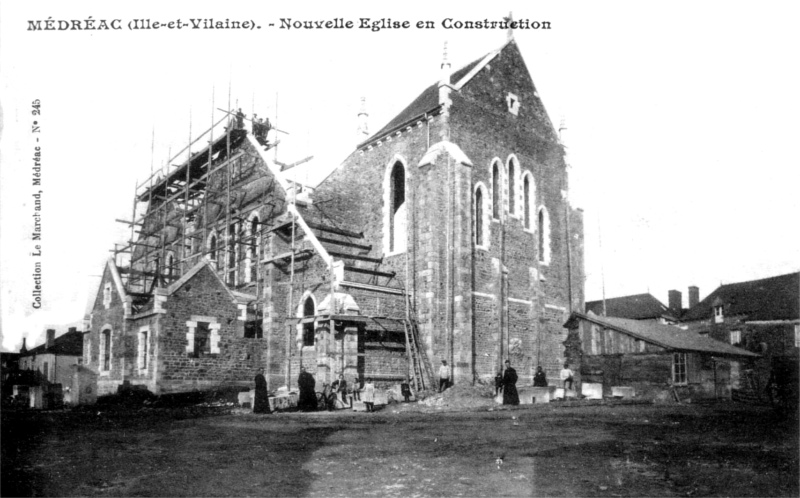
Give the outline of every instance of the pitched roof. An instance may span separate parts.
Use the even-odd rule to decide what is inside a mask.
[[[172,295],[198,274],[202,269],[207,268],[229,295],[232,301],[238,304],[246,304],[255,300],[257,296],[231,289],[222,279],[213,267],[211,263],[208,259],[203,258],[183,275],[182,277],[171,284],[167,287],[166,291],[168,295]]]
[[[29,350],[25,353],[21,353],[20,356],[27,356],[41,354],[50,354],[74,356],[79,356],[83,354],[83,332],[79,331],[71,331],[55,338],[52,345],[48,349],[45,343]]]
[[[724,305],[723,312],[725,316],[744,316],[747,321],[764,320],[788,320],[800,318],[800,272],[750,281],[722,285],[689,310],[681,320],[690,321],[710,319],[714,303]]]
[[[758,355],[718,340],[679,328],[673,325],[666,325],[653,322],[611,317],[603,317],[597,316],[592,313],[588,314],[573,312],[565,326],[573,326],[577,320],[586,320],[669,350],[706,353],[718,356],[733,356],[758,357]]]
[[[376,133],[362,143],[367,143],[376,140],[409,122],[416,119],[421,116],[438,108],[440,104],[439,99],[438,80],[424,90],[404,109]],[[463,86],[465,77],[472,76],[471,72],[481,63],[499,53],[500,49],[488,53],[453,72],[450,79],[451,84],[459,86]]]
[[[605,299],[606,316],[639,320],[653,318],[658,318],[665,315],[672,316],[670,309],[649,293],[643,293],[634,295]],[[597,315],[603,315],[603,300],[586,302],[585,309],[588,313],[590,311]]]

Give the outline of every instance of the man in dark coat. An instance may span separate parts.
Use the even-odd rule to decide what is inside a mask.
[[[267,384],[265,377],[263,374],[263,369],[259,369],[258,373],[255,377],[255,397],[253,401],[253,413],[271,413],[268,397]]]
[[[538,366],[533,381],[533,387],[547,387],[548,385],[546,375],[541,366]]]
[[[240,107],[236,114],[236,125],[238,129],[243,129],[244,127],[244,123],[245,115],[242,111]]]
[[[307,372],[304,367],[301,367],[301,371],[298,378],[299,395],[298,408],[303,411],[315,411],[317,408],[317,403],[315,389],[315,380],[311,374]]]
[[[518,379],[516,370],[510,366],[509,360],[505,360],[505,370],[503,376],[503,405],[519,405],[520,401],[516,387],[516,383]]]

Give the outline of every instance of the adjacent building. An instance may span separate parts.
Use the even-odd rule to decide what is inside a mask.
[[[63,401],[65,392],[72,384],[72,379],[74,368],[82,363],[83,355],[83,339],[84,333],[72,326],[66,333],[56,337],[56,331],[52,329],[47,329],[45,343],[28,350],[24,339],[18,359],[19,370],[16,375],[12,375],[8,381],[12,386],[12,395],[17,397],[19,401],[32,408],[48,408],[59,406]]]
[[[585,314],[575,312],[565,326],[571,331],[569,343],[573,344],[571,362],[578,365],[579,383],[601,383],[604,395],[612,395],[615,386],[632,388],[638,398],[669,400],[690,400],[728,398],[731,394],[731,366],[743,361],[757,359],[759,355],[728,344],[674,326],[651,321],[598,316],[590,312]]]

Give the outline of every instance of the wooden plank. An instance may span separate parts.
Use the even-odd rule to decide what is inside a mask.
[[[337,245],[354,248],[367,251],[372,251],[372,245],[357,244],[352,242],[339,240],[326,237],[317,236],[317,238],[322,242]]]
[[[345,265],[344,270],[359,273],[369,274],[379,276],[390,278],[394,278],[396,274],[395,272],[384,272],[376,270],[362,268],[350,266]]]
[[[349,259],[367,262],[379,264],[383,263],[383,258],[374,258],[366,256],[357,255],[339,252],[329,251],[330,256],[338,257],[344,259]]]

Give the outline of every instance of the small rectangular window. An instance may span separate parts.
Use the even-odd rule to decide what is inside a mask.
[[[314,322],[309,323],[303,323],[303,347],[310,346],[314,346],[315,342],[315,334],[314,325],[315,327]]]
[[[245,338],[263,338],[262,319],[258,319],[245,322],[244,335]]]
[[[686,353],[673,353],[673,383],[677,385],[687,385],[687,370]]]
[[[737,330],[735,331],[730,331],[730,344],[735,345],[741,343],[741,332]]]
[[[794,343],[795,347],[800,347],[800,325],[795,325],[794,328]]]
[[[714,319],[715,323],[722,323],[724,319],[723,310],[723,306],[719,305],[721,306],[715,306],[714,309]]]
[[[210,331],[208,322],[198,322],[195,330],[194,341],[194,357],[200,357],[210,353],[210,343],[209,339]]]

